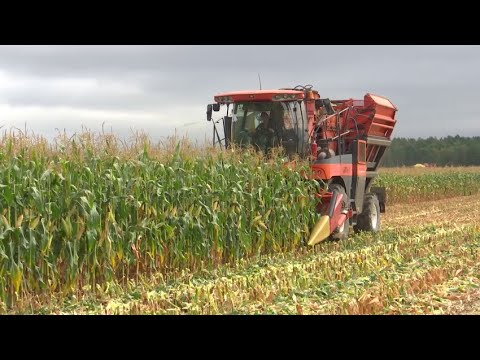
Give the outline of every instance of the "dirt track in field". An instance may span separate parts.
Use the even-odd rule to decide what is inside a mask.
[[[463,196],[440,200],[414,203],[393,205],[387,208],[387,213],[383,214],[382,229],[395,228],[401,228],[410,227],[416,225],[429,225],[455,227],[459,227],[463,225],[476,225],[480,232],[480,194],[469,196]],[[471,314],[480,315],[480,289],[452,296],[450,301],[445,308],[447,314]]]
[[[383,222],[382,229],[393,228],[400,228],[416,226],[435,225],[462,226],[460,225],[475,224],[480,225],[480,194],[477,195],[463,196],[440,200],[387,206],[386,212],[382,217]]]

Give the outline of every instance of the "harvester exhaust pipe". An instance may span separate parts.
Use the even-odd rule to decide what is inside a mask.
[[[334,190],[332,195],[330,201],[326,214],[321,215],[319,219],[312,230],[307,244],[310,246],[313,246],[326,239],[339,227],[342,226],[347,219],[348,214],[347,210],[342,209],[343,194],[339,193],[338,191]]]

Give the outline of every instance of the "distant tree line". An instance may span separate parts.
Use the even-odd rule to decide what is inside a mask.
[[[419,163],[424,164],[432,164],[438,166],[465,166],[480,165],[480,137],[462,137],[458,135],[456,136],[449,136],[441,138],[431,137],[424,139],[420,138],[416,139],[412,138],[394,138],[390,147],[387,149],[382,162],[382,166],[386,167],[407,166],[411,166]]]

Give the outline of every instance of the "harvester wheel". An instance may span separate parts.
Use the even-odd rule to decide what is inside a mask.
[[[342,226],[341,226],[334,230],[331,236],[331,240],[343,240],[348,238],[349,233],[350,219],[347,219]],[[333,191],[336,190],[341,194],[343,195],[342,206],[342,210],[348,210],[349,204],[349,200],[345,190],[342,185],[336,184],[331,184],[329,187],[329,191]]]
[[[376,194],[366,194],[363,206],[363,210],[361,214],[357,216],[357,223],[354,227],[354,231],[357,232],[361,231],[378,232],[380,229],[380,208],[379,201]]]

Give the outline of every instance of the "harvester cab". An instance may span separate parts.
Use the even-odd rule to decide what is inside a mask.
[[[307,114],[301,100],[304,95],[302,91],[261,90],[242,94],[241,92],[235,93],[222,94],[215,97],[217,103],[208,105],[207,110],[207,120],[213,121],[213,145],[218,145],[225,148],[229,147],[232,143],[240,147],[252,146],[266,153],[273,147],[282,146],[288,155],[297,154],[304,157],[309,150]],[[226,105],[226,115],[215,121],[212,118],[213,111],[219,111],[219,105]]]
[[[219,94],[214,97],[215,103],[207,105],[207,120],[213,122],[213,145],[220,145],[223,149],[233,145],[241,147],[252,146],[266,153],[271,147],[281,146],[289,157],[297,156],[310,162],[311,173],[305,176],[327,185],[327,191],[322,190],[320,185],[316,196],[320,199],[316,209],[319,214],[319,220],[311,232],[308,244],[312,246],[328,238],[339,240],[347,238],[352,225],[354,231],[369,231],[376,232],[380,230],[380,214],[385,212],[386,193],[384,188],[372,186],[385,151],[391,143],[397,109],[389,100],[384,97],[367,93],[362,100],[331,100],[320,95],[311,85],[271,90],[240,91]],[[213,120],[212,113],[220,111],[222,106],[226,108],[226,115],[217,120]]]

